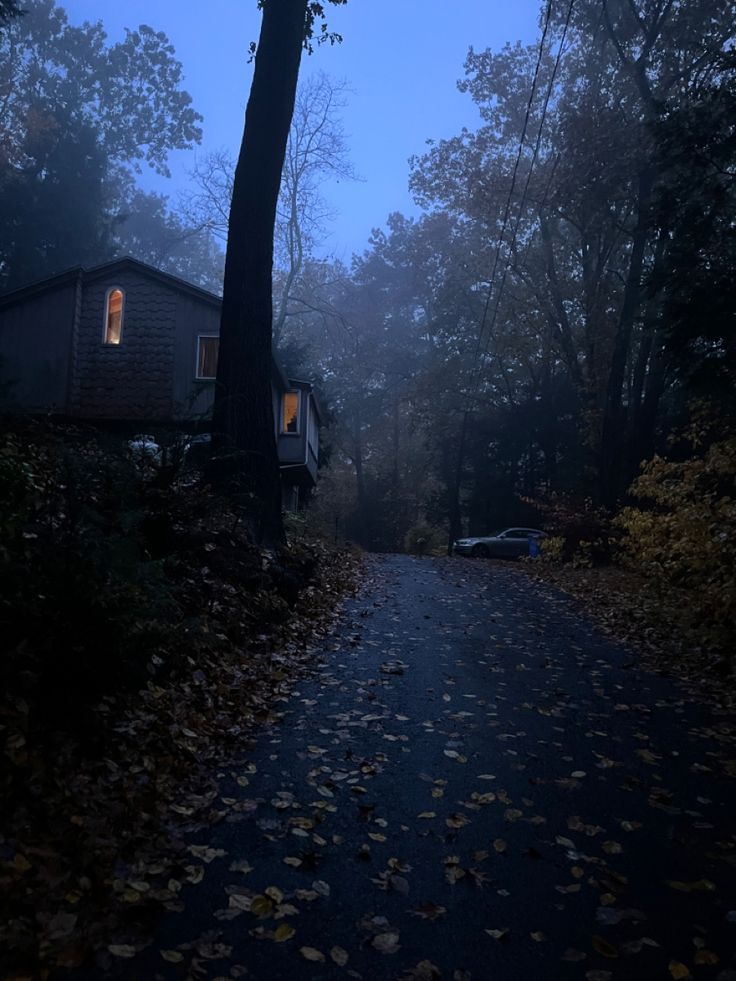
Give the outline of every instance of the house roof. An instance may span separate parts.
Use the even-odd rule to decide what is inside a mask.
[[[190,294],[206,303],[217,306],[221,306],[221,297],[184,280],[156,268],[130,256],[125,256],[115,260],[89,268],[79,266],[73,267],[58,274],[13,290],[0,295],[0,307],[7,307],[40,293],[57,288],[77,280],[92,281],[129,269],[156,280],[173,289]]]

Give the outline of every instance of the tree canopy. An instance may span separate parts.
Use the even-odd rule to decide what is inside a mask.
[[[192,146],[201,139],[200,116],[192,107],[190,95],[182,88],[182,68],[165,34],[145,25],[127,32],[123,40],[110,44],[101,22],[71,25],[64,10],[51,0],[37,0],[23,16],[13,19],[0,36],[0,85],[5,93],[0,128],[0,279],[7,287],[44,276],[76,262],[104,261],[115,249],[115,237],[127,199],[134,191],[134,177],[144,165],[166,175],[168,153]]]

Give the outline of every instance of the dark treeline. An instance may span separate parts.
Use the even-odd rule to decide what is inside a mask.
[[[612,509],[622,502],[642,460],[662,451],[688,453],[669,441],[709,405],[732,419],[734,383],[736,102],[733,6],[726,0],[558,0],[540,5],[544,44],[469,52],[460,86],[479,109],[479,127],[434,144],[411,162],[410,183],[420,210],[414,219],[394,214],[349,267],[320,258],[329,211],[319,187],[329,176],[353,177],[340,118],[346,103],[345,84],[314,74],[300,88],[282,184],[275,256],[274,339],[290,372],[320,380],[332,421],[317,506],[332,527],[374,549],[403,548],[410,536],[443,538],[458,526],[477,532],[539,516],[528,502],[554,496]],[[90,264],[125,252],[213,289],[219,289],[233,165],[224,151],[209,151],[194,168],[191,188],[173,207],[165,197],[142,191],[135,181],[143,164],[165,173],[167,152],[200,142],[199,118],[181,84],[181,68],[165,35],[143,28],[110,45],[100,25],[71,26],[53,0],[38,0],[0,31],[0,287],[10,288],[78,263]]]

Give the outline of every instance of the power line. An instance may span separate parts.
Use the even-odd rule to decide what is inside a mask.
[[[525,142],[543,56],[545,43],[551,19],[553,0],[548,0],[544,25],[523,126],[495,254],[493,266],[475,350],[476,365],[463,419],[459,443],[450,534],[450,549],[455,531],[459,530],[459,493],[461,482],[468,422],[471,404],[480,381],[482,366],[489,348],[510,263],[507,259],[501,284],[497,297],[487,341],[483,350],[483,358],[478,357],[481,349],[501,251],[507,227],[516,180]],[[544,124],[574,6],[575,0],[570,0],[565,24],[553,70],[547,90],[531,163],[520,202],[509,254],[516,240],[533,171],[539,152]]]
[[[553,0],[548,0],[542,36],[540,42],[534,74],[518,148],[513,170],[511,183],[507,197],[502,224],[497,243],[488,291],[481,320],[480,329],[476,344],[475,357],[477,359],[482,341],[500,255],[510,214],[512,198],[515,188],[517,176],[525,142],[543,56],[545,43],[551,19]]]
[[[540,150],[542,134],[550,100],[560,63],[565,41],[570,23],[575,0],[570,0],[568,11],[555,62],[546,93],[539,127],[531,161],[518,211],[512,238],[508,248],[508,255],[501,283],[497,293],[496,301],[486,343],[479,366],[479,372],[489,349],[508,272],[511,262],[511,257],[515,246],[534,167]],[[555,171],[559,159],[559,155],[554,166]],[[548,185],[545,195],[549,189]]]

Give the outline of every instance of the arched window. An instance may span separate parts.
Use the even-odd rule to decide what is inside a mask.
[[[121,341],[123,319],[124,293],[119,287],[109,289],[106,296],[104,330],[104,344],[119,345]]]

